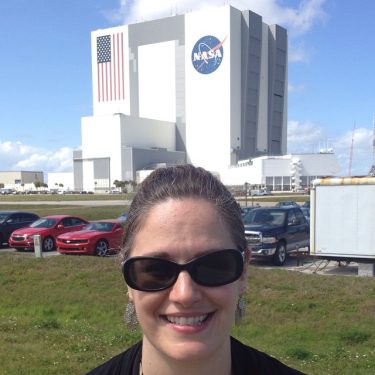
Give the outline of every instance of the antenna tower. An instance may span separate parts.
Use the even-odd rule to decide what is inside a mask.
[[[348,174],[350,178],[351,176],[352,162],[353,156],[353,152],[354,138],[356,126],[356,124],[354,121],[354,125],[352,135],[350,150],[349,163],[349,172]]]
[[[372,165],[369,172],[369,175],[374,177],[375,175],[375,114],[373,117],[373,156]]]

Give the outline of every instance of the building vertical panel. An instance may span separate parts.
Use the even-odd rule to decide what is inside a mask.
[[[261,69],[265,62],[262,55],[262,17],[250,11],[243,11],[242,33],[241,37],[242,49],[242,103],[241,108],[242,118],[241,122],[242,130],[242,146],[239,155],[239,159],[244,159],[253,156],[259,155],[258,145],[259,127],[259,114],[261,110],[260,96],[261,90],[260,82],[261,78]]]
[[[220,7],[198,12],[193,12],[185,15],[185,64],[186,74],[185,78],[186,90],[186,137],[188,161],[194,164],[200,165],[212,171],[218,171],[229,166],[231,161],[230,157],[231,147],[230,125],[231,117],[231,84],[230,80],[231,58],[231,42],[233,38],[240,38],[240,35],[230,35],[230,7]],[[213,36],[222,43],[223,54],[221,63],[214,72],[203,74],[194,69],[192,59],[192,52],[195,47],[197,54],[200,47],[204,50],[208,44],[202,38]],[[208,64],[213,61],[213,57],[206,61],[202,59],[201,64]],[[208,46],[214,49],[215,46]],[[202,40],[201,44],[197,43]]]
[[[277,25],[273,25],[269,27],[270,31],[269,36],[269,91],[268,97],[269,101],[268,113],[269,115],[268,132],[268,141],[269,155],[281,155],[286,146],[284,144],[286,141],[286,125],[285,121],[286,101],[284,100],[285,94],[285,88],[287,73],[287,37],[286,30]]]

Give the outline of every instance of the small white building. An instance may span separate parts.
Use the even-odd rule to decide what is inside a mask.
[[[314,179],[327,176],[336,176],[339,172],[339,167],[335,155],[331,152],[327,153],[311,154],[292,154],[280,156],[267,156],[240,161],[237,166],[230,168],[220,176],[225,185],[235,185],[242,186],[246,183],[262,187],[267,187],[268,190],[279,191],[293,191],[309,187]]]
[[[47,182],[49,190],[64,191],[73,191],[74,189],[74,182],[73,173],[71,172],[66,172],[64,173],[48,173],[47,178]]]
[[[44,183],[44,175],[42,171],[0,171],[0,183],[4,185],[4,188],[12,189],[21,192],[31,190],[36,190],[34,182],[39,182]]]

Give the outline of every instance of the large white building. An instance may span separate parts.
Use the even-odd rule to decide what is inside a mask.
[[[136,180],[136,176],[161,164],[190,163],[201,166],[217,174],[228,184],[248,181],[249,165],[241,170],[238,163],[244,160],[252,160],[264,156],[284,156],[287,151],[287,31],[278,25],[267,25],[262,22],[262,17],[248,10],[242,12],[228,5],[151,21],[94,31],[91,36],[93,95],[93,116],[81,118],[82,149],[74,152],[74,186],[76,190],[106,190],[112,187],[114,181]]]
[[[158,20],[94,31],[92,36],[93,116],[82,118],[82,149],[74,154],[75,189],[108,189],[114,180],[135,180],[137,170],[150,169],[157,163],[191,163],[202,166],[219,174],[242,159],[262,155],[283,155],[286,151],[286,127],[287,37],[286,30],[276,25],[270,26],[263,23],[261,16],[249,11],[240,11],[228,5]]]

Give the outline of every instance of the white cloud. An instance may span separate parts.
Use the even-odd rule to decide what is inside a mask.
[[[288,92],[291,93],[296,93],[303,92],[305,90],[305,86],[301,84],[300,85],[296,85],[289,83],[288,86]]]
[[[288,62],[299,63],[305,63],[310,61],[311,55],[312,53],[311,48],[307,50],[303,42],[293,43],[289,43],[288,58]]]
[[[73,149],[68,147],[64,147],[57,150],[47,150],[31,146],[18,142],[7,141],[3,142],[0,141],[0,163],[2,171],[14,171],[25,170],[42,171],[46,173],[51,172],[71,172],[73,169]]]
[[[272,24],[279,24],[287,28],[292,37],[296,37],[305,33],[311,29],[316,23],[325,21],[327,16],[322,7],[327,0],[301,0],[296,7],[289,7],[282,5],[280,0],[234,0],[230,1],[208,0],[132,0],[119,0],[119,8],[111,13],[111,17],[113,21],[121,21],[126,24],[140,22],[155,19],[202,9],[211,6],[220,6],[225,4],[229,4],[241,10],[245,10],[249,9],[261,15],[265,23]]]
[[[327,14],[323,11],[323,6],[326,0],[304,0],[299,3],[298,8],[287,8],[287,12],[285,22],[288,25],[293,37],[303,34],[307,32],[312,28],[315,23],[320,22],[324,22],[328,18]],[[280,23],[284,23],[282,20]]]
[[[344,166],[344,172],[347,176],[350,172],[351,175],[363,175],[368,173],[372,164],[372,145],[373,133],[371,129],[363,128],[359,128],[354,131],[349,131],[339,136],[335,141],[334,146],[339,163]],[[350,168],[350,158],[352,159]]]
[[[354,131],[348,131],[337,136],[330,136],[323,131],[322,127],[316,125],[310,122],[301,123],[297,121],[288,121],[288,133],[287,140],[289,153],[314,153],[318,152],[322,149],[332,148],[337,158],[340,168],[340,175],[346,176],[349,175],[366,175],[369,171],[372,164],[372,143],[373,133],[371,129],[363,128],[359,128]],[[350,158],[352,159],[350,168]]]
[[[234,0],[230,1],[208,0],[132,0],[119,0],[119,7],[108,14],[109,18],[114,22],[118,22],[126,24],[136,23],[171,16],[177,14],[183,14],[192,11],[202,10],[204,8],[229,4],[241,10],[251,10],[258,14],[262,15],[263,21],[269,24],[279,24],[287,29],[289,37],[289,47],[288,58],[289,62],[308,62],[311,54],[311,48],[305,46],[300,39],[305,34],[312,29],[314,25],[325,22],[328,18],[323,6],[327,0],[300,0],[294,7],[283,5],[281,0]]]

